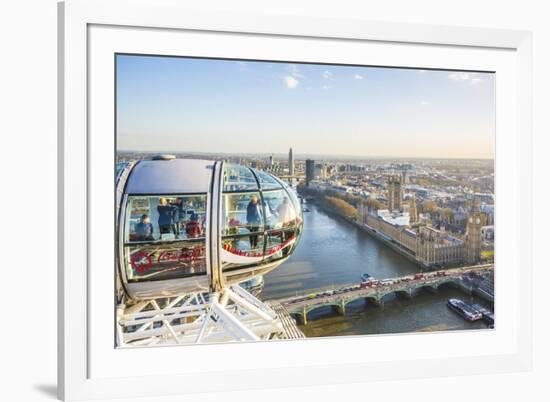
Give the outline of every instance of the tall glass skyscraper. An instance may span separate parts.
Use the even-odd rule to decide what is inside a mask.
[[[292,147],[289,150],[289,174],[290,176],[294,176],[294,157]]]

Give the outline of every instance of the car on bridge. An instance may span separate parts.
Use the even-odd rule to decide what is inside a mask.
[[[373,281],[363,282],[361,283],[360,288],[374,287],[378,286],[381,282],[378,280],[371,280]]]
[[[338,289],[334,291],[334,294],[340,294],[348,292],[344,289]]]

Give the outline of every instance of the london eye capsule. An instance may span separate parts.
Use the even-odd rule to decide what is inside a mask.
[[[269,173],[240,165],[224,162],[175,158],[164,155],[152,160],[145,160],[121,166],[117,176],[117,266],[121,286],[130,299],[147,299],[172,296],[195,292],[212,292],[269,272],[288,259],[298,243],[303,223],[300,203],[293,189]]]

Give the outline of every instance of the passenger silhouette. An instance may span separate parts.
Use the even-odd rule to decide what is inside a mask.
[[[197,214],[193,213],[191,216],[190,220],[186,225],[186,233],[188,238],[197,238],[201,236],[202,234],[202,228],[200,223],[199,222],[199,218]]]
[[[158,222],[160,234],[175,233],[173,232],[174,216],[174,206],[169,204],[166,198],[160,198],[160,205],[157,206],[157,210],[159,214]]]
[[[154,232],[153,225],[151,224],[149,216],[145,214],[140,218],[140,222],[135,226],[135,238],[137,241],[154,240]]]
[[[250,232],[258,232],[262,220],[261,215],[261,207],[258,201],[258,197],[256,195],[252,195],[249,203],[247,207],[247,221],[248,227]],[[257,248],[258,239],[258,235],[254,234],[250,236],[250,241],[251,249]]]

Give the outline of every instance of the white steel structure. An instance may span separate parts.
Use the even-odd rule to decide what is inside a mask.
[[[288,337],[279,316],[269,307],[237,285],[211,294],[194,293],[177,296],[172,298],[154,299],[138,302],[127,307],[121,303],[117,309],[117,346],[139,346],[165,344],[216,343],[238,341],[253,341],[273,339],[284,339]]]
[[[117,347],[142,345],[265,340],[289,337],[281,318],[281,306],[278,313],[242,288],[238,284],[274,269],[288,258],[298,243],[302,226],[301,208],[295,193],[286,184],[265,172],[238,165],[221,162],[175,158],[168,155],[120,166],[116,176],[117,196]]]

